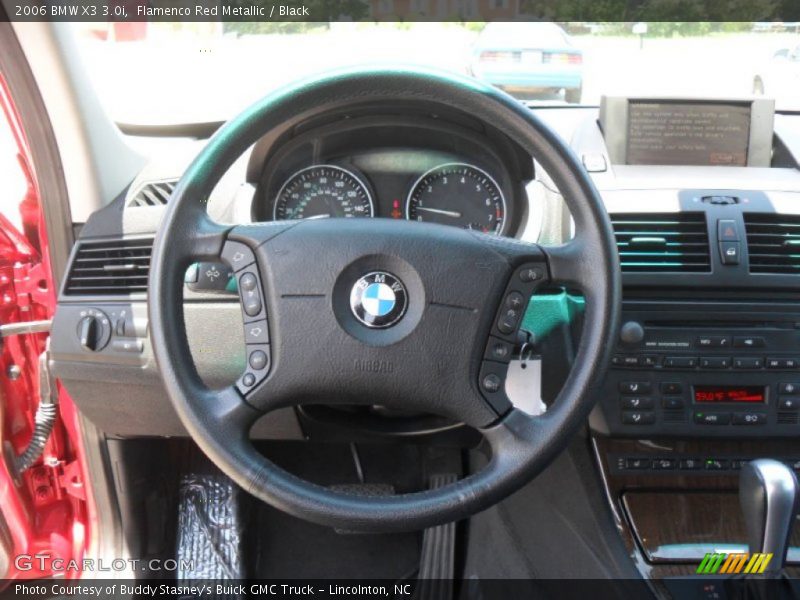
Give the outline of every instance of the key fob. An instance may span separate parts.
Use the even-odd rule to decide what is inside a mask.
[[[546,412],[546,406],[541,399],[541,359],[538,357],[510,360],[505,382],[505,391],[508,398],[516,408],[532,416],[537,416]]]

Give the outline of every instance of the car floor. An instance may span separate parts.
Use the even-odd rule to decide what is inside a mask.
[[[501,503],[458,525],[455,548],[455,577],[473,580],[538,579],[542,577],[639,579],[637,573],[617,532],[586,440],[578,435],[566,450],[540,476]],[[415,577],[420,564],[423,532],[384,534],[357,534],[312,524],[273,508],[238,489],[241,571],[250,578],[399,579]],[[118,496],[124,520],[123,533],[134,556],[174,558],[178,552],[179,484],[187,474],[222,476],[191,441],[119,440],[109,444],[116,471]],[[260,442],[257,449],[278,465],[296,475],[322,486],[359,484],[361,479],[371,488],[391,485],[398,494],[426,489],[430,475],[449,472],[461,477],[467,469],[463,451],[453,447],[436,447],[396,443],[356,445],[361,474],[357,468],[352,445],[345,443],[295,442]],[[484,459],[476,452],[469,453],[470,471],[482,468]],[[167,573],[157,572],[148,576],[169,577]]]
[[[249,570],[252,577],[261,578],[379,579],[400,580],[414,576],[419,566],[422,533],[366,534],[338,531],[296,518],[248,497],[249,521],[253,526],[244,542],[246,553],[255,558]],[[350,446],[342,444],[275,443],[262,446],[263,453],[276,463],[291,472],[321,485],[359,484],[358,476]],[[410,491],[421,487],[422,450],[412,446],[358,446],[365,481],[370,484],[390,484],[398,491]]]

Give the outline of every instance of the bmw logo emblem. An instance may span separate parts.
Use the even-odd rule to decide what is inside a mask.
[[[350,296],[350,304],[352,312],[361,323],[371,328],[384,328],[392,326],[401,319],[407,309],[407,295],[405,287],[399,279],[387,272],[371,272],[358,280],[352,288]]]

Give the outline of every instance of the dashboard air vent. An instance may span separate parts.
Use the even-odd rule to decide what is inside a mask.
[[[100,242],[81,242],[71,266],[64,291],[65,295],[121,295],[146,291],[153,239],[138,239],[136,240],[120,240]]]
[[[170,180],[169,181],[149,182],[140,187],[127,206],[136,207],[145,207],[166,205],[177,184],[177,180]]]
[[[682,213],[612,213],[611,218],[623,272],[708,272],[710,268],[709,243],[705,217],[704,213],[696,212]]]
[[[745,213],[744,216],[749,257],[750,273],[795,274],[800,274],[800,215],[791,215],[764,213]]]

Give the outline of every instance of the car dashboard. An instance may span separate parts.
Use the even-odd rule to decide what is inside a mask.
[[[596,385],[597,404],[588,422],[592,450],[614,515],[630,552],[643,574],[657,578],[684,573],[721,539],[746,539],[740,522],[727,531],[713,518],[699,519],[690,530],[671,526],[685,513],[724,514],[733,510],[738,470],[744,460],[765,456],[800,465],[800,301],[800,115],[776,114],[768,127],[768,152],[761,148],[760,164],[633,164],[614,155],[621,150],[600,107],[539,107],[533,111],[567,141],[590,174],[608,210],[618,246],[623,277],[622,329],[607,377]],[[259,140],[223,178],[207,204],[212,218],[229,223],[300,218],[386,218],[436,222],[548,244],[568,240],[572,229],[565,203],[545,171],[502,133],[476,117],[396,107],[358,107],[290,126]],[[81,231],[59,299],[52,350],[57,372],[86,415],[111,436],[181,436],[186,434],[166,399],[148,343],[146,296],[148,253],[171,189],[204,140],[183,139],[145,168],[123,197],[93,215]],[[198,264],[186,274],[183,312],[189,343],[199,374],[210,386],[234,382],[244,364],[238,300],[224,264]],[[535,333],[532,341],[543,360],[569,365],[580,324],[580,297],[574,290],[548,290],[544,304],[534,297],[524,320]],[[302,439],[326,420],[337,427],[379,423],[348,414],[297,412],[286,409],[264,418],[251,433],[255,438]],[[93,256],[136,267],[114,278],[98,279],[80,268]],[[99,317],[105,333],[100,348],[86,348],[75,333],[86,316]],[[427,435],[449,429],[449,425],[397,420],[395,433]],[[546,404],[557,395],[564,368],[543,369],[542,394]],[[131,391],[128,401],[108,402],[107,383],[123,385]],[[797,533],[788,561],[800,564],[800,537]],[[163,139],[138,139],[142,148],[159,149]],[[737,156],[715,153],[715,160],[738,160]]]

